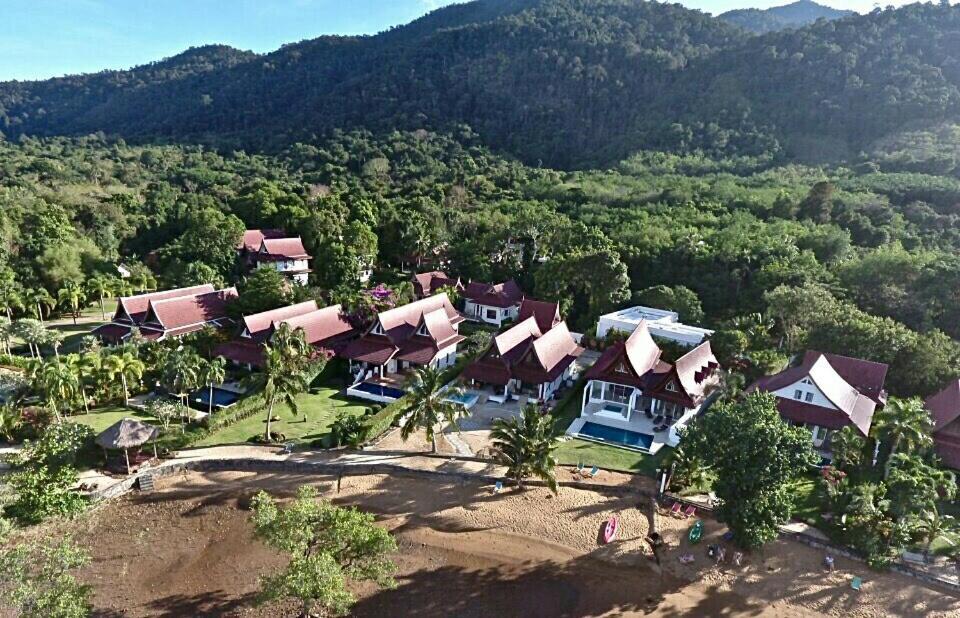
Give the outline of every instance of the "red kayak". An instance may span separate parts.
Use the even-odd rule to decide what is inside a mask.
[[[619,519],[615,516],[611,516],[607,521],[605,525],[602,538],[604,543],[609,543],[614,540],[619,529]]]

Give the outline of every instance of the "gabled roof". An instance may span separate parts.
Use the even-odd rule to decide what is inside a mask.
[[[534,318],[541,332],[544,332],[561,322],[561,318],[558,303],[547,302],[524,298],[519,307],[518,323],[530,318]]]
[[[392,340],[396,337],[405,338],[415,330],[420,325],[423,315],[438,309],[443,309],[447,316],[448,320],[455,324],[461,323],[463,319],[450,302],[446,294],[440,293],[378,314],[377,321]],[[404,332],[409,329],[410,333]]]
[[[191,296],[198,294],[213,292],[215,288],[210,284],[198,285],[120,298],[114,320],[120,320],[126,316],[136,324],[141,324],[147,314],[151,301],[156,301],[175,298]]]
[[[579,347],[572,337],[565,323],[561,322],[533,342],[531,353],[548,373],[569,356],[576,358],[582,353],[583,349]]]
[[[302,329],[306,340],[310,345],[319,346],[337,339],[343,338],[353,332],[354,328],[347,319],[342,309],[341,305],[337,304],[284,320],[287,325],[293,330]]]
[[[259,249],[259,257],[269,256],[272,259],[308,259],[311,257],[306,251],[303,244],[302,239],[299,237],[281,238],[264,238]]]
[[[496,285],[482,282],[470,282],[464,290],[463,297],[477,304],[502,308],[518,305],[523,300],[523,292],[513,279]]]
[[[674,365],[679,380],[688,397],[696,401],[702,398],[705,393],[706,388],[711,382],[710,377],[714,375],[714,371],[719,368],[719,363],[713,353],[709,341],[706,341],[677,359]]]
[[[311,300],[292,305],[250,315],[243,318],[244,329],[251,338],[259,342],[270,336],[274,322],[280,322],[318,310],[316,301]]]
[[[960,380],[952,380],[946,387],[937,393],[927,398],[925,403],[926,407],[931,413],[934,423],[934,433],[944,428],[960,418]]]
[[[433,294],[441,288],[450,286],[458,289],[462,288],[461,280],[448,277],[446,273],[442,271],[432,271],[413,275],[413,282],[415,291],[418,296],[429,296]]]
[[[169,334],[182,334],[190,329],[215,321],[227,319],[227,305],[229,301],[237,297],[237,289],[232,287],[216,291],[190,296],[151,301],[144,322],[144,327],[163,331]]]
[[[789,368],[777,374],[762,378],[749,387],[748,392],[756,389],[772,392],[785,388],[807,377],[834,406],[837,410],[785,398],[778,398],[778,407],[784,415],[796,421],[824,426],[830,428],[838,428],[848,424],[854,425],[864,435],[868,435],[878,400],[885,401],[885,392],[882,387],[886,372],[886,365],[837,355],[830,355],[808,350],[799,366]],[[834,363],[843,368],[843,374]],[[855,373],[859,366],[861,373]]]
[[[242,239],[236,249],[245,250],[249,252],[255,252],[260,249],[262,242],[265,238],[282,238],[287,236],[286,232],[281,229],[253,229],[244,231]]]
[[[491,384],[506,385],[512,377],[526,382],[538,384],[552,381],[566,370],[569,365],[584,351],[576,343],[563,322],[542,334],[534,318],[530,317],[497,336],[483,356],[465,369],[463,377]]]
[[[532,317],[519,322],[510,328],[496,336],[493,340],[493,346],[499,355],[504,357],[523,345],[541,336],[542,332],[535,319]],[[525,353],[526,348],[522,349]]]

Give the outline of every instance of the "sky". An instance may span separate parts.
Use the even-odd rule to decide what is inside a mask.
[[[272,51],[283,44],[328,34],[372,34],[410,21],[434,9],[450,4],[455,0],[0,0],[0,81],[15,79],[39,79],[69,74],[96,72],[103,69],[123,69],[174,55],[191,46],[219,43],[257,52]],[[753,7],[764,8],[787,3],[792,0],[680,0],[681,4],[715,14],[735,8]],[[865,12],[874,8],[873,0],[817,0],[823,4]],[[906,0],[894,0],[882,4],[905,4]]]

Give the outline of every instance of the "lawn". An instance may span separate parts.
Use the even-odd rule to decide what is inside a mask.
[[[273,413],[281,420],[273,422],[271,431],[281,433],[286,440],[308,443],[329,433],[329,427],[341,412],[356,415],[363,415],[367,408],[367,404],[341,396],[338,389],[327,387],[319,387],[298,397],[299,416],[294,417],[286,405],[278,405]],[[265,409],[255,414],[216,431],[197,443],[197,446],[243,443],[256,436],[263,434],[265,423]]]
[[[153,422],[152,417],[140,411],[135,410],[119,405],[114,405],[92,410],[89,414],[74,415],[68,418],[70,421],[87,425],[91,427],[95,433],[99,433],[116,422],[125,417],[134,418],[146,422]]]

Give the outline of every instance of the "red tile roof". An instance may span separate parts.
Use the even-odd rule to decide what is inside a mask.
[[[715,372],[719,367],[719,363],[713,353],[709,341],[705,341],[676,360],[674,364],[678,378],[688,397],[695,401],[700,401],[706,393],[706,388],[717,381],[710,378],[716,376]]]
[[[933,437],[937,454],[941,457],[945,465],[960,470],[960,380],[953,380],[944,389],[930,397],[926,401],[926,407],[931,413],[934,423]]]
[[[311,346],[323,347],[345,338],[353,334],[355,330],[344,314],[341,305],[337,304],[287,319],[285,323],[293,330],[302,329],[306,340]]]
[[[287,236],[286,232],[281,229],[254,229],[252,230],[246,230],[243,235],[242,240],[236,249],[253,252],[259,251],[263,240],[266,238],[282,238]]]
[[[146,316],[151,301],[156,301],[175,298],[192,296],[198,294],[213,292],[215,288],[212,284],[199,285],[155,292],[120,298],[114,320],[119,321],[127,318],[135,324],[140,324]]]
[[[182,334],[190,329],[202,328],[203,325],[228,319],[226,310],[229,301],[237,297],[236,288],[231,288],[190,296],[151,301],[142,327],[144,331],[150,330],[162,332],[166,334]]]
[[[306,252],[301,237],[292,237],[290,238],[264,238],[257,256],[257,260],[309,259],[312,257]]]
[[[471,282],[464,288],[463,297],[477,304],[501,308],[511,307],[519,304],[523,298],[523,292],[513,279],[496,285],[479,282]]]
[[[433,295],[440,289],[444,287],[453,287],[457,289],[462,289],[462,285],[459,279],[450,278],[442,271],[431,271],[413,275],[413,284],[415,293],[418,298],[421,298]]]
[[[646,321],[641,320],[634,331],[625,341],[617,342],[605,350],[597,361],[587,372],[587,378],[645,388],[650,386],[649,374],[657,365],[662,352],[650,335]]]
[[[566,370],[569,366],[583,351],[573,339],[565,323],[561,322],[545,333],[541,333],[535,318],[530,317],[497,336],[482,357],[468,366],[464,372],[464,377],[491,384],[504,385],[512,378],[520,379],[526,382],[538,384],[552,381]]]
[[[837,410],[785,398],[778,398],[778,407],[784,416],[796,422],[811,423],[830,428],[838,428],[852,424],[864,435],[868,435],[878,400],[885,400],[883,382],[886,372],[886,365],[840,356],[808,351],[799,366],[789,368],[777,374],[762,378],[749,387],[748,392],[757,389],[769,392],[775,392],[808,377]],[[833,363],[843,368],[843,374]],[[855,372],[857,367],[863,370],[859,373]],[[854,382],[848,381],[845,374]]]
[[[318,310],[316,301],[311,300],[243,317],[243,327],[247,334],[256,341],[263,341],[272,334],[272,328],[275,322],[280,322]]]
[[[518,323],[531,317],[535,318],[537,324],[540,330],[544,332],[561,322],[561,318],[558,303],[547,302],[524,298],[519,307]]]
[[[399,348],[392,343],[386,336],[368,334],[362,338],[352,341],[340,352],[340,356],[357,361],[369,363],[373,365],[384,365],[399,352]]]
[[[262,345],[249,341],[242,341],[235,340],[218,345],[213,352],[213,356],[221,356],[242,365],[248,364],[259,367],[263,362],[263,349]]]
[[[91,331],[91,334],[98,337],[105,342],[112,344],[119,344],[130,335],[132,329],[128,326],[112,323],[108,323],[100,326]]]

